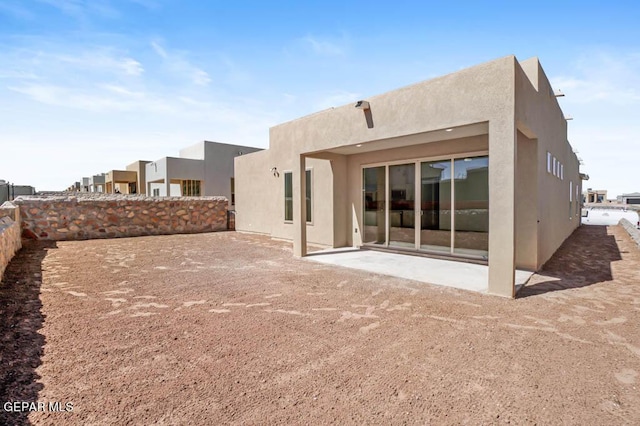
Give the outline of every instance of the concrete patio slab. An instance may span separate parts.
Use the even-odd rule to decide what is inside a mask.
[[[487,292],[488,286],[488,266],[462,262],[369,250],[363,250],[347,247],[348,248],[328,249],[310,253],[305,259],[326,264],[330,264],[360,270],[427,283],[483,293]],[[534,273],[516,269],[516,287],[524,285]]]

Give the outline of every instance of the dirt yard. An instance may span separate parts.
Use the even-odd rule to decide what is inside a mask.
[[[107,424],[458,424],[631,425],[640,423],[640,252],[621,227],[581,227],[515,301],[329,266],[293,258],[289,244],[234,232],[28,245],[12,263],[0,288],[0,424],[102,425]],[[37,401],[73,411],[7,411],[7,403]]]

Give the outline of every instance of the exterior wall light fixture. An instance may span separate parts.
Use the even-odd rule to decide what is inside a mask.
[[[363,100],[359,100],[355,105],[355,108],[358,109],[364,110],[368,110],[370,109],[370,105],[368,101]]]

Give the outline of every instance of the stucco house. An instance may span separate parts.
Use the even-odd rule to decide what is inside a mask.
[[[621,204],[636,205],[640,205],[640,192],[633,192],[635,193],[631,193],[623,194],[619,196]]]
[[[261,150],[260,148],[207,141],[203,141],[180,150],[179,157],[164,157],[145,165],[147,195],[156,196],[225,196],[229,201],[230,206],[233,206],[235,198],[234,181],[234,158]]]
[[[111,170],[106,173],[105,182],[105,192],[110,193],[137,194],[137,183],[138,177],[136,171],[122,170]]]
[[[509,56],[337,108],[332,108],[270,128],[270,149],[235,158],[236,229],[293,241],[294,256],[306,256],[307,241],[331,247],[354,246],[414,254],[422,254],[487,263],[489,271],[488,293],[510,297],[515,297],[515,269],[538,270],[580,223],[580,196],[582,192],[578,158],[567,140],[567,123],[548,80],[537,58],[520,61],[514,56]]]
[[[99,193],[105,192],[105,181],[106,177],[105,173],[91,176],[88,179],[88,188],[89,192],[101,192]]]

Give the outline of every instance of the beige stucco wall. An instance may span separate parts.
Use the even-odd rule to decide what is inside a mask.
[[[536,57],[516,64],[516,120],[519,130],[537,143],[537,218],[538,224],[536,269],[542,266],[553,254],[562,243],[580,224],[579,208],[576,213],[575,205],[576,201],[575,186],[578,185],[578,195],[582,192],[581,181],[579,174],[579,161],[567,140],[567,122],[562,112],[548,80]],[[547,172],[547,151],[564,165],[564,178],[561,179]],[[570,216],[569,211],[569,183],[573,184],[572,192],[573,206]],[[526,193],[529,189],[523,186],[522,191]]]
[[[136,184],[138,194],[142,195],[146,194],[146,164],[150,163],[150,161],[139,160],[132,163],[126,166],[126,170],[135,172],[137,177]]]
[[[538,182],[537,175],[538,169],[537,140],[528,138],[521,132],[517,132],[516,192],[516,267],[533,271],[538,269]]]
[[[269,234],[273,237],[292,240],[294,235],[293,222],[285,222],[284,174],[293,170],[294,166],[291,156],[279,155],[275,151],[269,150],[236,158],[236,206],[236,230]],[[312,199],[313,207],[312,222],[307,227],[309,242],[321,245],[334,246],[343,246],[346,242],[343,235],[341,241],[334,241],[333,221],[333,172],[329,160],[309,159],[306,168],[311,169],[312,179]],[[277,170],[276,174],[270,171],[274,166]],[[345,183],[338,180],[343,188]]]
[[[128,183],[137,183],[138,179],[137,172],[130,170],[112,170],[107,172],[105,178],[105,184],[106,192],[111,193],[115,192],[116,188],[122,193],[129,193],[129,188]]]

